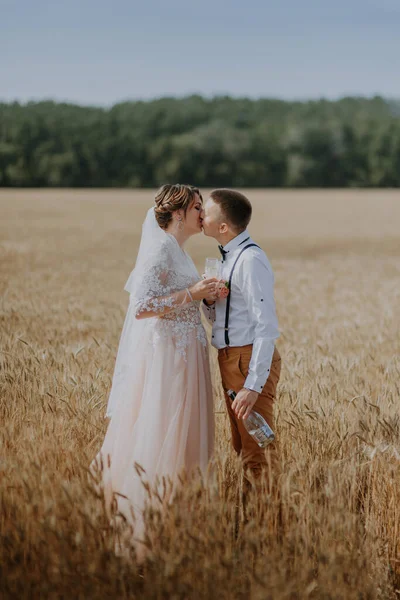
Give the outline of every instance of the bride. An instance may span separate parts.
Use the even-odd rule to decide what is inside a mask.
[[[152,486],[164,476],[175,482],[182,469],[189,471],[197,467],[205,471],[213,450],[214,436],[213,402],[206,335],[201,323],[199,307],[201,299],[213,301],[216,296],[216,279],[201,280],[192,260],[183,247],[187,239],[202,230],[202,198],[198,189],[185,185],[167,185],[161,187],[155,197],[155,206],[149,210],[143,226],[142,237],[135,267],[124,288],[130,293],[130,302],[122,332],[106,415],[111,418],[101,450],[92,464],[92,469],[101,473],[107,507],[117,501],[118,510],[133,527],[135,540],[143,536],[144,526],[141,515],[147,499],[143,481]],[[145,471],[141,473],[134,464],[139,464]]]

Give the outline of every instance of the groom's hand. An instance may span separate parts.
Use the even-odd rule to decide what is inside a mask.
[[[239,420],[241,418],[246,419],[249,415],[253,407],[256,402],[259,395],[258,392],[244,388],[242,388],[238,393],[235,399],[232,404],[232,408],[236,416]]]

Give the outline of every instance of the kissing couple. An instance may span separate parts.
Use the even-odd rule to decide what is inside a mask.
[[[136,264],[125,286],[131,297],[121,336],[107,409],[110,420],[101,450],[92,464],[94,471],[100,471],[107,507],[117,501],[118,510],[133,527],[135,540],[144,534],[143,511],[148,496],[143,481],[152,487],[165,478],[176,484],[180,473],[198,468],[204,473],[212,456],[214,443],[214,412],[207,337],[201,321],[200,307],[212,326],[212,344],[218,351],[218,360],[230,423],[234,450],[242,457],[247,489],[259,479],[263,470],[276,466],[276,449],[273,443],[263,450],[248,432],[242,421],[254,408],[274,430],[273,407],[282,363],[274,342],[279,336],[273,293],[274,276],[266,255],[246,231],[252,215],[251,203],[242,193],[228,189],[214,189],[204,205],[200,190],[189,185],[167,184],[159,189],[144,222]],[[229,282],[229,295],[221,294],[220,278],[201,278],[191,258],[184,248],[186,240],[202,232],[218,241],[221,254],[221,279]],[[226,394],[232,389],[238,394],[233,402]]]

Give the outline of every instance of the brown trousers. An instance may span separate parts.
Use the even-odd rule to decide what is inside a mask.
[[[232,442],[236,453],[242,456],[246,480],[250,476],[257,478],[261,475],[262,470],[269,465],[275,468],[277,460],[275,443],[268,445],[266,449],[260,448],[244,427],[242,419],[238,419],[232,409],[230,399],[224,391],[231,389],[237,392],[243,387],[247,376],[252,353],[252,344],[241,347],[228,347],[218,351],[218,359],[232,434]],[[253,408],[264,417],[271,429],[275,432],[274,424],[273,409],[281,368],[281,358],[276,348],[275,349],[268,379]]]

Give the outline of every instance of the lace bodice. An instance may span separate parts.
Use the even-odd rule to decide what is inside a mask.
[[[181,306],[175,306],[175,298],[171,296],[175,292],[182,290],[191,286],[200,279],[198,272],[190,256],[182,250],[173,235],[168,235],[164,243],[156,255],[149,258],[138,288],[139,292],[131,299],[134,303],[136,317],[143,311],[151,311],[160,313],[160,317],[151,317],[146,320],[151,322],[153,329],[152,341],[155,345],[161,336],[173,336],[179,353],[186,359],[186,348],[195,336],[205,347],[207,342],[205,332],[201,322],[199,306],[200,302],[195,301]],[[173,310],[163,315],[163,311],[166,307]]]

